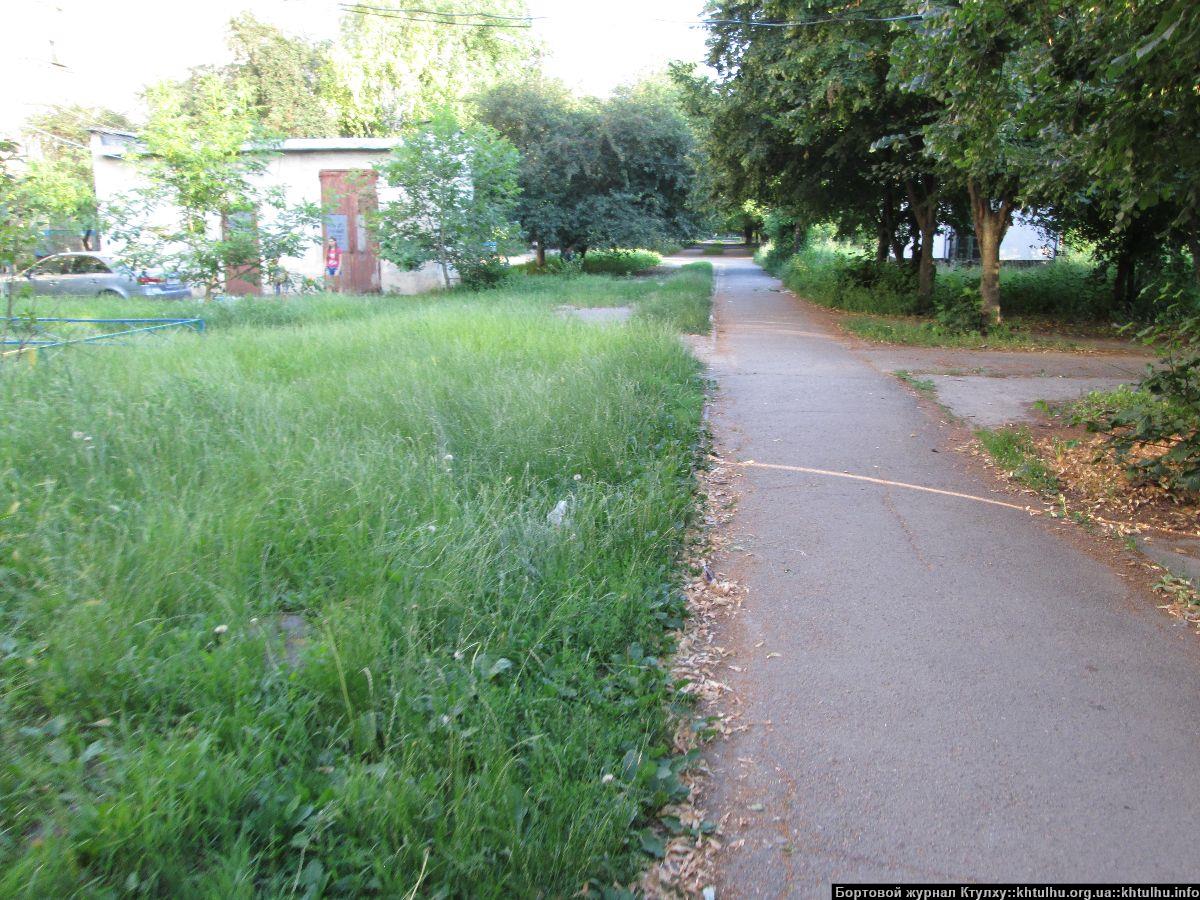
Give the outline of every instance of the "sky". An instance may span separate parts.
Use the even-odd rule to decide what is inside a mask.
[[[84,0],[26,0],[5,11],[6,51],[0,55],[0,132],[11,133],[27,116],[49,105],[71,102],[104,106],[123,112],[137,112],[137,93],[148,83],[182,76],[193,66],[226,62],[225,27],[229,19],[245,10],[289,32],[312,38],[333,37],[338,26],[337,0]],[[700,59],[704,51],[704,30],[686,24],[698,20],[704,0],[529,0],[530,13],[535,17],[534,33],[547,47],[546,71],[584,93],[603,95],[616,86],[663,67],[673,59]]]

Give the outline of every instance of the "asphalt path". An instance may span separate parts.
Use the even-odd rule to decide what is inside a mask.
[[[1020,499],[997,492],[946,441],[947,430],[908,389],[836,338],[816,315],[745,257],[717,257],[716,337],[709,361],[719,388],[712,421],[720,448],[743,465],[742,493],[728,554],[717,562],[747,589],[744,607],[719,638],[733,654],[722,677],[737,691],[740,731],[711,749],[712,809],[726,818],[718,897],[828,896],[831,881],[1194,881],[1200,878],[1200,638],[1155,607],[1154,597],[1064,536],[1060,527],[1020,510]]]

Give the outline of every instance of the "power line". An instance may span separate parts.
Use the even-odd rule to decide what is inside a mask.
[[[748,20],[735,20],[707,19],[692,23],[679,23],[682,24],[736,26],[770,28],[788,28],[833,23],[855,23],[859,22],[878,23],[886,23],[921,19],[925,18],[925,14],[907,14],[889,17],[831,17],[827,18],[793,22],[759,22]]]
[[[446,12],[422,8],[397,8],[344,2],[338,4],[342,9],[356,13],[423,23],[470,27],[529,28],[534,20],[554,21],[555,16],[507,16],[483,12],[462,13]],[[924,13],[889,16],[843,16],[790,22],[723,19],[676,20],[656,19],[659,23],[686,25],[691,27],[724,26],[782,29],[827,24],[884,23],[919,20],[926,18]],[[484,22],[459,20],[484,18],[497,21]]]
[[[547,17],[536,17],[528,15],[520,16],[513,16],[494,14],[486,12],[477,12],[461,13],[419,8],[399,8],[373,5],[365,3],[357,3],[349,4],[343,3],[342,6],[353,6],[358,9],[379,11],[393,13],[419,15],[428,15],[446,18],[482,18],[498,20],[526,22]]]
[[[460,21],[448,18],[423,18],[398,12],[393,13],[378,7],[366,7],[356,4],[339,3],[340,8],[361,15],[395,19],[403,21],[464,27],[481,28],[526,29],[532,28],[532,22],[526,21],[521,23],[513,22],[480,22]],[[432,11],[431,15],[443,15]]]

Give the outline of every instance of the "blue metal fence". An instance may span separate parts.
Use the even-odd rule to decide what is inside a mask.
[[[14,323],[32,324],[36,329],[44,323],[65,324],[114,325],[131,325],[135,327],[77,338],[61,339],[37,339],[5,338],[0,341],[0,345],[14,346],[18,349],[0,352],[0,357],[30,353],[40,350],[79,344],[94,343],[137,334],[153,332],[173,328],[186,328],[202,334],[205,330],[205,321],[200,318],[89,318],[39,317],[31,319],[27,317],[0,317],[0,321],[10,325]]]

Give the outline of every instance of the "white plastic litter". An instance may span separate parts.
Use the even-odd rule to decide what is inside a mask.
[[[555,527],[560,527],[567,521],[570,508],[570,502],[565,499],[559,501],[551,511],[547,514],[547,523]]]

